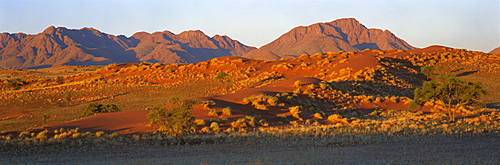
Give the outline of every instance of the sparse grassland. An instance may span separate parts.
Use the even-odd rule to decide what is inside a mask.
[[[442,124],[435,124],[430,128],[420,129],[419,125],[413,126],[405,126],[397,124],[393,126],[355,127],[332,125],[285,127],[277,127],[250,129],[240,128],[230,132],[219,132],[217,123],[213,122],[210,127],[214,133],[204,134],[194,134],[186,136],[183,143],[179,138],[170,137],[159,132],[129,135],[83,132],[76,130],[65,130],[43,131],[38,133],[24,132],[1,141],[0,154],[3,158],[0,163],[40,163],[97,162],[104,163],[108,161],[118,162],[157,163],[165,161],[183,163],[222,163],[251,162],[260,160],[264,163],[281,163],[285,162],[296,163],[328,163],[339,162],[354,163],[371,162],[376,159],[384,163],[405,163],[418,157],[420,163],[447,163],[452,162],[490,164],[494,164],[499,161],[497,153],[499,141],[498,130],[484,125]],[[401,114],[391,112],[379,114],[388,117]],[[232,151],[222,155],[218,154],[224,151]],[[94,155],[91,159],[87,159],[89,154]],[[236,151],[240,154],[230,154]],[[257,149],[259,154],[254,154]],[[336,159],[330,159],[333,155]],[[400,155],[402,151],[406,154]]]
[[[0,89],[0,131],[17,131],[0,133],[0,154],[30,159],[27,163],[35,162],[48,163],[66,163],[72,160],[83,160],[79,157],[71,158],[71,152],[78,153],[77,148],[85,148],[97,154],[101,148],[114,151],[108,155],[121,155],[113,148],[130,149],[145,148],[144,150],[130,151],[141,156],[131,156],[132,162],[143,163],[159,153],[148,155],[141,152],[149,153],[160,150],[158,146],[183,150],[178,152],[168,151],[174,155],[169,159],[180,161],[175,155],[191,155],[204,151],[192,149],[196,147],[225,152],[210,152],[215,154],[226,153],[224,149],[238,150],[236,146],[251,149],[262,147],[280,147],[276,154],[332,153],[346,147],[360,151],[362,147],[379,146],[385,144],[406,145],[443,146],[448,145],[459,150],[462,141],[473,148],[475,139],[485,151],[498,151],[500,127],[499,93],[500,89],[497,78],[500,74],[498,56],[458,49],[443,48],[434,52],[365,50],[358,52],[333,52],[304,55],[296,58],[270,61],[253,60],[233,57],[222,57],[194,64],[114,64],[85,71],[78,67],[76,71],[53,72],[49,69],[42,71],[19,70],[1,70],[0,76],[3,80]],[[77,129],[42,128],[38,126],[55,124],[77,119],[90,102],[116,105],[123,112],[143,110],[153,107],[164,107],[173,96],[179,99],[211,98],[200,105],[198,119],[190,118],[190,131],[182,133],[182,139],[159,132],[125,135],[98,130],[82,133]],[[456,121],[450,121],[444,112],[445,104],[437,100],[429,100],[415,110],[408,110],[408,105],[413,99],[413,91],[425,81],[432,79],[432,74],[454,74],[459,79],[476,82],[481,81],[490,93],[482,98],[484,106],[464,106],[456,109]],[[325,164],[320,161],[354,163],[375,157],[354,155],[354,160],[343,157],[333,160],[321,155],[311,155],[307,162],[288,157],[290,160],[263,158],[245,149],[240,149],[256,160],[243,159],[247,162],[223,161],[192,162],[194,163],[239,164],[261,160],[265,163],[290,162],[304,162],[298,164]],[[455,160],[437,159],[421,150],[404,151],[423,154],[437,163],[453,163],[457,162],[494,164],[499,162],[498,155],[478,154],[482,150],[475,150],[469,159],[449,153],[440,153],[452,156]],[[41,150],[72,151],[57,159],[40,157]],[[381,164],[392,163],[407,163],[385,157]],[[410,160],[409,155],[400,155],[401,160]],[[307,152],[281,150],[281,148],[296,150],[307,150]],[[16,159],[8,159],[5,163],[14,163]],[[31,159],[21,155],[25,154],[35,156]],[[161,159],[153,159],[151,163],[158,163]],[[383,146],[381,150],[386,151],[391,147]],[[186,154],[183,149],[196,152]],[[106,163],[103,157],[99,162]],[[461,153],[469,153],[461,149]]]

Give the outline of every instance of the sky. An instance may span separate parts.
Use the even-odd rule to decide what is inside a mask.
[[[422,48],[432,45],[440,45],[486,52],[500,46],[500,0],[495,0],[0,0],[0,32],[36,34],[51,26],[79,29],[85,27],[91,27],[109,34],[130,36],[137,32],[144,31],[150,33],[167,30],[177,34],[187,30],[200,30],[210,36],[217,35],[226,35],[246,45],[259,47],[272,41],[297,26],[305,26],[321,22],[329,22],[342,18],[355,18],[368,28],[388,29],[401,39],[416,47]]]

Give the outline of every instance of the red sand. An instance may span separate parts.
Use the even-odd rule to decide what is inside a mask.
[[[295,89],[294,84],[296,81],[300,81],[302,86],[312,84],[317,84],[323,80],[311,77],[306,77],[313,73],[305,70],[300,71],[296,70],[290,70],[288,71],[283,71],[285,79],[270,84],[264,87],[256,88],[246,88],[226,95],[212,96],[197,99],[204,101],[213,100],[217,105],[209,107],[220,113],[223,108],[230,106],[233,112],[233,116],[226,116],[227,120],[220,121],[226,124],[245,116],[259,116],[267,121],[275,121],[280,120],[275,116],[278,114],[290,115],[287,110],[276,107],[269,107],[269,110],[259,110],[242,102],[243,99],[252,95],[265,94],[269,94],[273,95],[277,93],[286,92],[291,92]],[[157,130],[158,126],[149,126],[149,121],[145,115],[150,111],[144,110],[139,111],[133,111],[114,113],[100,114],[84,118],[61,124],[51,125],[51,127],[73,128],[78,127],[83,131],[99,131],[116,132],[124,134],[153,132]],[[338,70],[349,67],[356,70],[363,69],[367,67],[376,67],[379,63],[374,52],[366,51],[368,52],[359,52],[347,58],[347,62],[337,65],[333,70]],[[405,109],[407,106],[401,103],[397,104],[380,103],[379,105],[373,104],[366,104],[358,105],[358,108],[364,112],[367,113],[377,107],[381,107],[389,109]],[[218,117],[211,117],[207,115],[209,110],[200,105],[193,107],[193,116],[199,119],[209,120],[214,119],[218,119]],[[258,70],[262,72],[269,71],[272,65],[280,64],[284,61],[271,61],[262,65]],[[286,61],[295,65],[298,65],[298,62]],[[227,59],[238,59],[235,57],[230,57]]]
[[[152,126],[148,126],[149,122],[145,115],[150,111],[145,110],[133,111],[112,113],[98,114],[93,116],[87,117],[62,124],[52,125],[48,127],[73,128],[79,127],[82,132],[91,131],[95,131],[116,132],[124,134],[153,132],[156,131],[158,127]]]

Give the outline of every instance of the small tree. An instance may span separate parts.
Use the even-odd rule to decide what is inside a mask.
[[[47,121],[50,117],[51,116],[45,113],[43,114],[41,114],[42,120],[42,127],[46,128],[44,127],[47,125]]]
[[[226,93],[228,93],[230,88],[231,88],[232,83],[232,79],[230,78],[228,78],[228,74],[225,72],[221,71],[217,73],[215,78],[219,80],[223,85],[223,86],[226,90]]]
[[[228,74],[225,72],[221,71],[217,73],[215,78],[221,80],[219,81],[223,81],[223,80]]]
[[[70,106],[72,102],[72,94],[69,92],[68,91],[65,95],[65,100],[67,104],[67,106]]]
[[[191,100],[177,100],[171,108],[162,108],[158,107],[152,108],[150,112],[147,115],[148,120],[149,118],[151,124],[159,124],[160,126],[159,131],[164,131],[171,134],[172,136],[181,138],[183,141],[184,135],[185,135],[194,131],[196,128],[195,118],[192,115],[191,109],[193,104],[198,103],[198,102]]]
[[[444,110],[446,111],[450,121],[454,122],[456,115],[456,108],[472,104],[479,102],[480,95],[486,94],[486,91],[482,87],[482,83],[478,82],[476,83],[468,82],[458,79],[453,76],[448,75],[439,77],[435,80],[424,82],[422,87],[416,88],[414,92],[414,100],[410,104],[410,109],[414,109],[417,106],[422,105],[428,101],[435,101],[440,100],[445,103]]]

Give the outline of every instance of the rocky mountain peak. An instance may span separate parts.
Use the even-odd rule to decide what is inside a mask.
[[[302,26],[294,28],[270,43],[263,46],[259,49],[267,50],[281,57],[292,56],[297,56],[305,53],[310,54],[332,51],[357,51],[367,49],[375,49],[384,50],[391,49],[410,50],[415,48],[396,36],[388,30],[372,29],[367,28],[357,20],[353,18],[343,18],[330,22],[313,24],[308,26]]]

